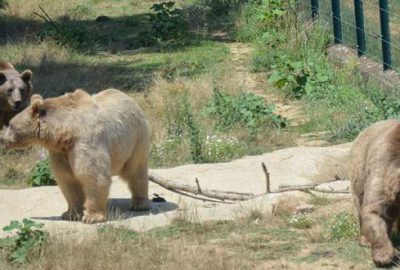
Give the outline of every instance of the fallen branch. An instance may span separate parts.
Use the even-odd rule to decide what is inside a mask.
[[[225,201],[225,200],[238,201],[244,201],[252,199],[256,197],[256,195],[249,193],[241,193],[237,192],[213,190],[201,189],[199,183],[197,187],[184,184],[181,184],[171,180],[163,178],[154,174],[149,174],[149,180],[169,190],[174,192],[178,191],[190,193],[220,200]],[[198,183],[198,178],[197,181]]]
[[[202,189],[198,178],[195,178],[196,186],[193,186],[179,183],[159,176],[154,174],[149,174],[149,181],[150,181],[159,185],[166,189],[184,196],[188,196],[195,199],[206,200],[204,197],[216,199],[226,203],[225,201],[246,201],[267,194],[274,194],[293,191],[300,191],[312,194],[312,192],[327,193],[338,193],[347,194],[351,192],[348,190],[334,190],[332,187],[328,186],[331,190],[325,190],[316,188],[320,185],[338,180],[337,179],[327,181],[322,183],[299,185],[280,185],[277,191],[270,191],[270,175],[264,162],[262,162],[262,168],[266,177],[266,193],[262,194],[244,193],[228,191],[212,190]],[[201,197],[195,197],[197,196],[203,196]]]
[[[322,183],[313,184],[297,185],[280,185],[277,192],[300,191],[313,191],[321,193],[341,193],[346,194],[351,192],[347,189],[348,190],[334,190],[332,187],[328,186],[331,190],[317,189],[316,187],[322,184],[329,183],[329,182],[338,181],[336,180],[332,180]]]

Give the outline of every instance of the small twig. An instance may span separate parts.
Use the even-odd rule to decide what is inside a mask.
[[[196,176],[195,181],[198,189],[198,193],[201,194],[202,194],[202,192],[199,182],[198,178]]]
[[[265,176],[266,176],[266,192],[267,194],[271,193],[270,186],[270,173],[268,171],[266,166],[264,162],[261,163]]]

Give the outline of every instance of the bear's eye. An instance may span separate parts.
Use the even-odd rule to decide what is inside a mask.
[[[45,109],[43,108],[39,110],[39,116],[42,117],[46,116],[47,113]]]
[[[7,92],[8,95],[11,96],[13,91],[13,89],[8,89]]]

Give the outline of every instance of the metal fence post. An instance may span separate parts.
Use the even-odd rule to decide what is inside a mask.
[[[364,55],[366,50],[365,40],[364,23],[363,4],[363,0],[354,0],[355,16],[356,29],[357,37],[357,46],[358,56],[360,57]]]
[[[391,68],[391,55],[390,40],[389,19],[388,1],[386,0],[379,0],[380,16],[381,35],[382,45],[383,67],[384,71]]]
[[[340,9],[340,1],[338,0],[331,0],[332,8],[333,29],[334,31],[334,40],[336,44],[338,44],[342,42],[341,20]]]
[[[318,0],[311,0],[311,13],[313,21],[318,15],[319,7],[319,5]]]

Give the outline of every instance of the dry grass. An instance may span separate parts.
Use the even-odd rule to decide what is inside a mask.
[[[233,220],[200,222],[194,212],[184,211],[171,220],[171,225],[157,228],[141,233],[136,232],[121,225],[113,224],[100,225],[94,234],[80,235],[71,234],[66,231],[53,229],[40,254],[31,259],[30,263],[22,266],[23,269],[128,269],[136,268],[145,269],[281,269],[277,266],[284,266],[288,269],[320,269],[324,266],[334,266],[338,269],[366,269],[372,266],[368,249],[358,247],[356,238],[334,241],[325,236],[330,233],[328,226],[340,226],[340,223],[332,224],[331,217],[341,212],[351,213],[351,203],[343,200],[332,200],[328,206],[318,208],[307,217],[315,221],[310,229],[296,229],[287,220],[296,213],[294,200],[286,199],[277,204],[274,214],[266,212],[262,207],[244,210]],[[0,249],[0,269],[17,269],[5,260],[5,252]]]

